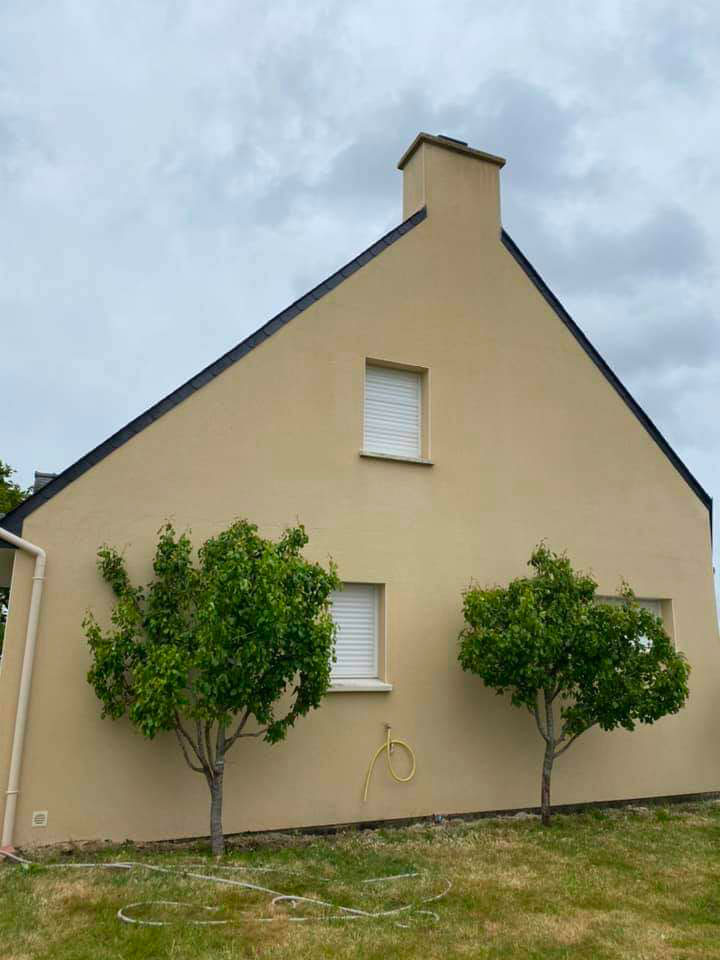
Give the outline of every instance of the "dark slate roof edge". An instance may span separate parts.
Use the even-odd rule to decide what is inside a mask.
[[[506,231],[502,230],[501,236],[503,244],[588,356],[619,395],[708,510],[712,530],[712,498],[690,471],[650,418],[640,406],[560,302]]]
[[[327,278],[263,325],[244,340],[116,432],[106,440],[60,473],[39,491],[3,517],[0,525],[19,536],[24,518],[97,463],[236,362],[299,314],[333,290],[359,269],[380,254],[426,218],[427,210],[423,207]]]

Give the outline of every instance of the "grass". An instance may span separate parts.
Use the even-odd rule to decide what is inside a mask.
[[[0,865],[0,959],[5,960],[131,960],[264,958],[388,960],[392,958],[492,958],[532,960],[647,958],[720,958],[720,804],[711,802],[684,806],[598,811],[556,817],[553,827],[544,830],[534,818],[485,820],[372,831],[350,831],[331,837],[269,835],[241,838],[218,863],[200,846],[146,849],[129,845],[113,849],[36,853],[37,865],[27,869]],[[326,909],[305,903],[272,905],[270,895],[183,876],[188,869],[241,879],[282,891],[373,911],[385,910],[440,893],[451,879],[452,887],[445,897],[427,906],[438,918],[415,911],[391,917],[340,922],[328,919]],[[174,872],[59,869],[50,865],[82,861],[131,860],[171,868]],[[164,927],[126,925],[116,918],[119,907],[140,903],[127,913],[136,918],[171,921]],[[364,880],[413,872],[419,877],[367,884]],[[226,926],[192,926],[190,920],[230,920]],[[292,923],[291,916],[312,915],[310,923]],[[183,909],[150,902],[182,901]]]

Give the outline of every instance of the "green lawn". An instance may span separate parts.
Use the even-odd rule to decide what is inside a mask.
[[[35,854],[42,864],[26,869],[0,865],[0,956],[5,960],[59,960],[240,958],[449,958],[453,957],[532,958],[720,958],[720,803],[710,803],[557,816],[552,827],[544,830],[535,819],[498,819],[374,831],[351,831],[333,837],[265,836],[240,838],[219,864],[199,846],[165,851],[126,846],[110,850]],[[188,877],[187,871],[212,874],[334,904],[333,908],[300,901],[273,903],[270,894]],[[51,863],[119,860],[164,866],[171,874],[139,868],[119,871],[54,868]],[[337,904],[372,912],[392,909],[414,903],[414,909],[384,917],[337,920]],[[163,927],[127,925],[116,917],[122,907],[132,918],[171,922]],[[230,920],[226,925],[194,926],[188,920]],[[453,885],[443,898],[424,904],[420,901],[443,893],[449,880]],[[418,874],[368,884],[363,880]],[[181,908],[156,901],[180,901]]]

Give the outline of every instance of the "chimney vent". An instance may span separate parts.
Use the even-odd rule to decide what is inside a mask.
[[[447,135],[439,134],[437,136],[441,139],[459,144],[466,147],[468,146],[468,142],[452,137]]]

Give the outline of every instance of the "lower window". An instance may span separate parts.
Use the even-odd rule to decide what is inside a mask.
[[[379,675],[379,631],[380,587],[374,584],[346,583],[342,591],[335,591],[332,595],[332,617],[337,626],[335,651],[336,657],[332,672],[333,679],[377,679]]]
[[[662,620],[667,631],[667,618],[663,609],[665,602],[659,599],[643,598],[636,598],[638,605]],[[601,596],[597,598],[599,602],[615,605],[620,605],[624,603],[624,598],[616,596]],[[639,639],[640,644],[645,647],[649,647],[650,643],[649,639],[642,635]]]

